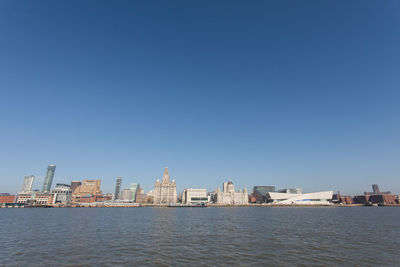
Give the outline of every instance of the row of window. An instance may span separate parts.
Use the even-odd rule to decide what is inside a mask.
[[[192,196],[191,201],[208,201],[208,198],[207,197],[203,197],[195,198],[197,197],[193,197]]]

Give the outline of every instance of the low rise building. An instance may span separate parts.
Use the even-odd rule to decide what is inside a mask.
[[[139,203],[127,202],[118,201],[114,201],[112,202],[96,203],[98,204],[102,204],[103,207],[140,207],[140,205]]]
[[[191,205],[202,205],[206,204],[210,202],[210,196],[207,195],[207,190],[205,189],[195,189],[189,188],[191,189],[185,189],[182,194],[182,204]]]
[[[282,189],[275,191],[279,193],[295,194],[302,194],[302,189],[300,188],[287,188],[286,189]]]
[[[147,198],[147,203],[152,204],[154,203],[154,190],[151,190],[146,194]]]
[[[335,194],[333,194],[332,201],[332,203],[337,204],[353,204],[353,200],[351,196],[344,196],[339,193]]]
[[[324,192],[320,192],[300,194],[292,193],[269,192],[268,194],[269,198],[269,202],[273,204],[284,205],[331,205],[332,201],[333,191],[326,191]]]
[[[361,204],[365,205],[369,203],[370,195],[357,195],[353,197],[353,200],[354,204]]]
[[[389,205],[393,205],[398,204],[396,195],[388,194],[377,194],[375,195],[371,195],[370,198],[370,202],[376,204]]]
[[[35,193],[21,193],[23,194],[19,194],[18,193],[16,202],[21,204],[25,204],[29,202],[31,199],[32,203],[34,198]]]
[[[54,204],[54,194],[48,193],[36,193],[34,197],[34,204],[37,205],[47,205]]]
[[[374,204],[383,205],[391,205],[398,204],[398,199],[396,195],[392,195],[390,191],[382,192],[379,189],[378,185],[374,184],[375,185],[372,185],[373,192],[364,192],[364,195],[359,195],[354,197],[354,203],[368,205]]]
[[[113,198],[112,194],[107,194],[105,195],[97,195],[95,199],[96,202],[103,202],[112,200],[112,196]]]
[[[16,199],[16,196],[14,195],[12,195],[8,193],[0,193],[0,204],[7,203],[14,203]]]
[[[96,202],[96,197],[91,194],[86,194],[88,195],[72,195],[71,199],[71,203],[77,204],[82,203],[92,203]]]
[[[139,203],[149,203],[149,196],[146,194],[145,193],[143,189],[141,188],[138,192],[136,196],[136,202]]]

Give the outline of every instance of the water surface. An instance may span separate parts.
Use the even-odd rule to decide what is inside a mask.
[[[11,266],[38,265],[65,266],[210,266],[355,266],[400,266],[400,208],[390,207],[315,208],[293,207],[282,208],[262,207],[236,208],[112,208],[0,209],[0,234],[1,238],[0,265]]]

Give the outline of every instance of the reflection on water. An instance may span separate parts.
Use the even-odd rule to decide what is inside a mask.
[[[400,208],[371,208],[365,207],[343,208],[280,208],[252,207],[250,208],[94,208],[48,209],[0,209],[0,234],[1,238],[0,265],[54,265],[61,266],[88,265],[134,265],[181,266],[193,265],[200,266],[242,266],[333,265],[363,266],[384,265],[391,266],[400,265]]]

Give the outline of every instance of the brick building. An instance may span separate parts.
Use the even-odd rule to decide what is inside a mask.
[[[14,203],[16,198],[16,196],[15,195],[11,195],[8,193],[0,193],[0,203]]]

